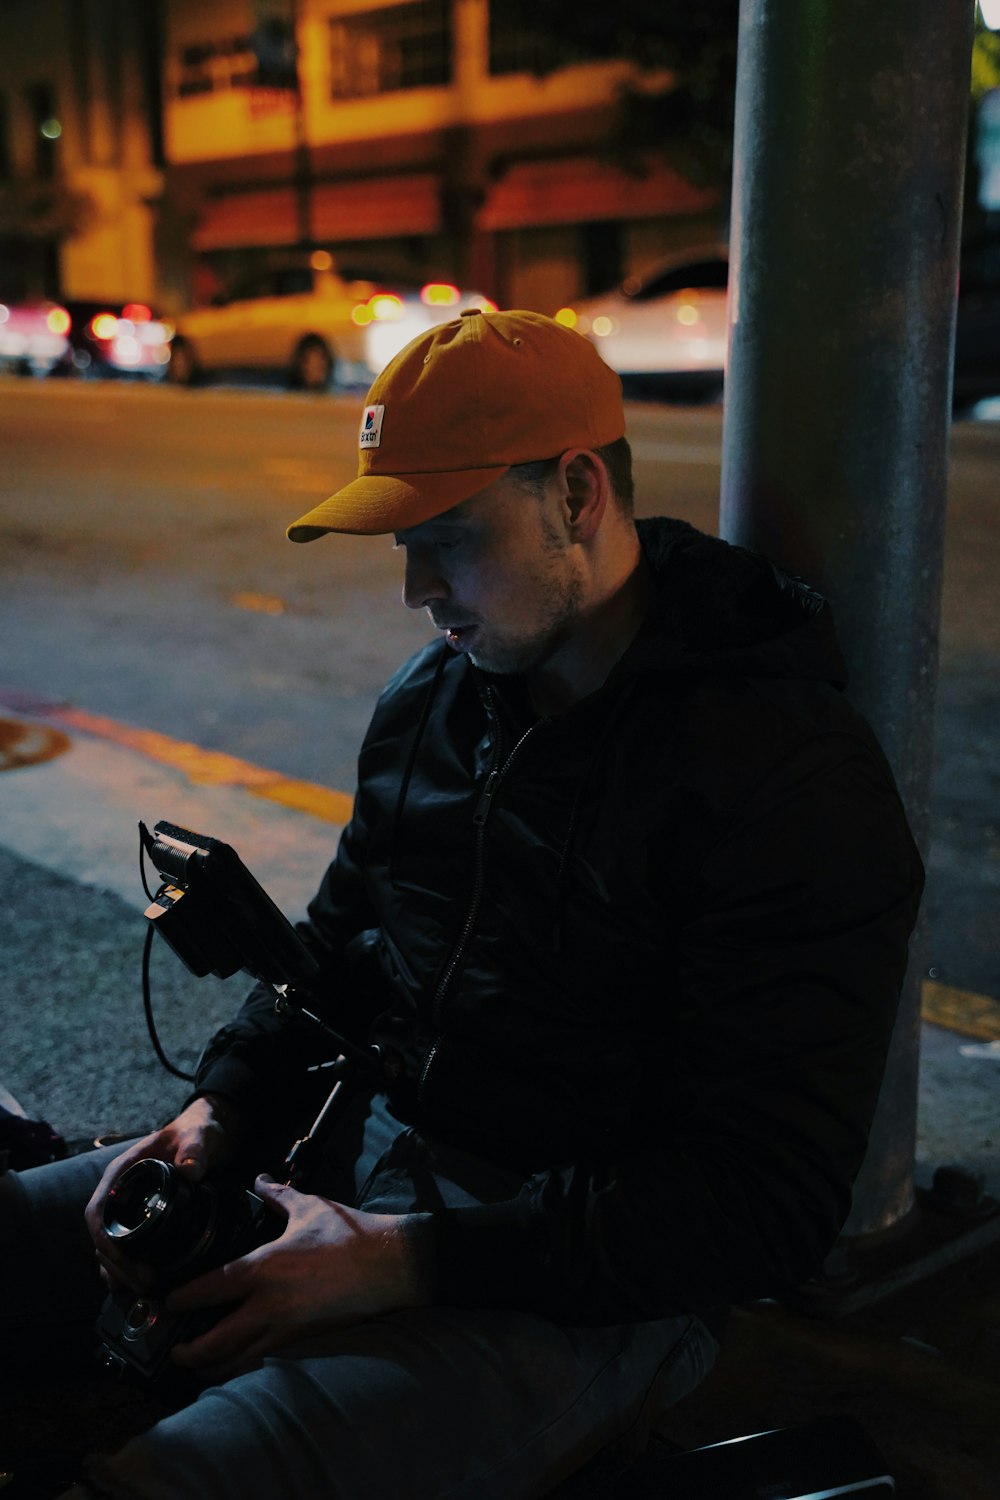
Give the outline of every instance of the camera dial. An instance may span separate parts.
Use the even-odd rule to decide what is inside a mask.
[[[126,1340],[133,1341],[143,1337],[151,1332],[159,1317],[159,1304],[153,1299],[139,1297],[129,1307],[123,1320],[122,1335]]]

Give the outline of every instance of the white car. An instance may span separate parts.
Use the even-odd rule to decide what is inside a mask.
[[[0,303],[0,368],[8,368],[19,373],[45,376],[58,367],[65,367],[69,351],[70,315],[64,307],[50,301]]]
[[[430,282],[418,289],[400,294],[398,307],[383,311],[381,318],[374,318],[367,327],[366,346],[366,361],[373,374],[380,372],[394,355],[413,339],[430,328],[458,317],[465,311],[476,307],[485,311],[496,311],[496,305],[482,294],[462,291],[451,283]]]
[[[620,287],[605,294],[580,301],[557,312],[556,319],[590,339],[608,364],[626,380],[671,382],[713,393],[720,391],[726,362],[728,257],[725,247],[711,246],[665,261],[641,278],[629,278]]]
[[[276,375],[301,390],[324,390],[332,383],[367,385],[393,353],[424,327],[457,315],[466,305],[482,305],[465,300],[457,288],[436,283],[423,287],[403,285],[368,268],[336,267],[329,252],[317,251],[306,257],[287,260],[260,270],[209,306],[182,314],[177,320],[166,377],[177,384],[190,385],[210,375],[233,372]]]

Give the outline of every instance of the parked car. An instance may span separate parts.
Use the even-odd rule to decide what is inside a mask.
[[[367,384],[395,349],[430,322],[457,315],[467,303],[455,288],[432,292],[379,274],[370,267],[335,266],[329,252],[317,251],[305,260],[292,260],[258,271],[207,307],[193,310],[177,319],[167,378],[185,386],[213,374],[242,371],[278,374],[295,388],[324,390],[333,382]]]
[[[582,301],[555,314],[560,321],[590,338],[608,363],[621,374],[627,390],[667,393],[673,390],[715,395],[721,391],[726,358],[728,258],[725,246],[714,246],[662,263],[642,279],[632,278],[612,292]],[[955,408],[965,408],[985,397],[1000,395],[1000,279],[994,269],[991,277],[970,264],[963,269],[958,296],[954,380]]]
[[[41,300],[22,302],[0,303],[0,366],[27,375],[44,376],[64,363],[68,355],[71,320],[66,308],[54,302]]]
[[[590,339],[608,364],[635,388],[656,382],[669,389],[669,383],[714,394],[721,390],[726,359],[728,254],[724,246],[712,245],[662,262],[642,278],[630,277],[616,289],[561,309],[555,317]]]
[[[397,305],[381,310],[381,316],[374,316],[366,326],[365,355],[367,365],[373,375],[379,372],[397,352],[413,339],[432,327],[456,318],[469,309],[495,310],[496,304],[480,293],[462,291],[452,283],[430,282],[418,288],[399,292],[396,299]]]
[[[173,326],[155,314],[149,306],[140,302],[117,302],[70,299],[64,304],[71,318],[69,338],[72,369],[83,376],[133,375],[158,380],[164,378],[169,360]]]

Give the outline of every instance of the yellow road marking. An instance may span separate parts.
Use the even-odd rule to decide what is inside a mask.
[[[1000,1039],[1000,1003],[986,996],[958,989],[935,981],[923,981],[921,1015],[924,1020],[961,1034],[986,1040]]]
[[[47,716],[72,729],[115,743],[182,772],[195,784],[240,786],[255,795],[307,813],[321,821],[341,825],[349,821],[353,808],[353,799],[350,795],[322,785],[287,777],[278,772],[257,766],[222,752],[212,751],[155,731],[142,729],[70,706],[54,705],[47,710]]]
[[[281,615],[285,609],[284,601],[280,597],[251,591],[240,591],[233,594],[230,601],[235,607],[252,612],[264,613],[271,615]]]
[[[349,794],[317,784],[293,779],[284,779],[264,788],[254,788],[256,794],[295,810],[306,812],[317,819],[334,824],[343,825],[349,821],[353,812],[353,799]]]

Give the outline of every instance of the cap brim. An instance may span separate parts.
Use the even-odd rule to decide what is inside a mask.
[[[391,533],[408,529],[441,514],[474,495],[508,472],[509,464],[455,472],[361,476],[316,506],[287,528],[286,534],[292,542],[309,542],[328,532],[371,535]]]

